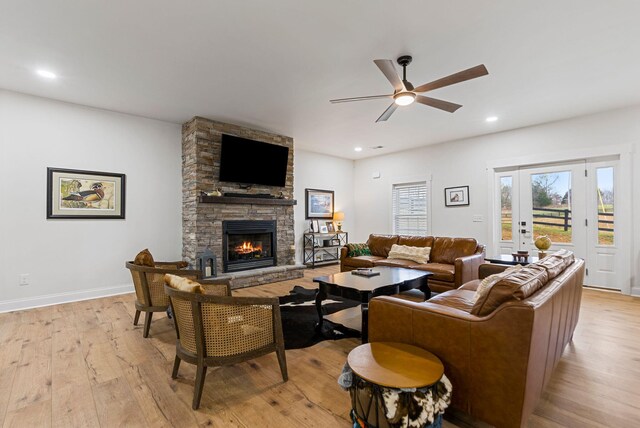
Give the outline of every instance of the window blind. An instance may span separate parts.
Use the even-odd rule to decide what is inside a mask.
[[[427,188],[426,182],[411,183],[395,184],[393,187],[393,212],[394,232],[395,234],[423,236],[427,234]]]

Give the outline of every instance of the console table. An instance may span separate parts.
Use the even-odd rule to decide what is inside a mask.
[[[320,265],[325,265],[339,263],[340,259],[340,248],[348,243],[348,233],[343,231],[337,231],[339,232],[323,233],[309,232],[303,234],[304,259],[303,263],[308,266],[314,268]],[[325,241],[331,245],[324,245]]]

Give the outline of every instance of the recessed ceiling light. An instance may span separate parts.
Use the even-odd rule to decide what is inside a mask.
[[[362,147],[356,147],[355,146],[354,151],[359,152],[361,152],[363,150]]]
[[[496,116],[491,116],[486,118],[486,122],[494,122],[498,120],[498,117]]]
[[[58,76],[54,73],[48,70],[41,69],[37,69],[39,70],[36,70],[36,74],[37,74],[41,77],[48,79],[56,79],[57,77]]]

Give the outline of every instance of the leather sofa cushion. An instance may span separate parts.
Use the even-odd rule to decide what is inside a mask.
[[[470,313],[474,303],[475,292],[470,290],[455,289],[440,294],[431,298],[428,302],[461,310],[467,313]]]
[[[432,236],[413,236],[399,235],[397,244],[400,245],[412,246],[421,247],[433,247],[434,237]]]
[[[368,239],[367,244],[373,256],[388,257],[389,250],[391,249],[392,245],[398,243],[398,235],[383,235],[371,234]]]
[[[549,276],[549,280],[553,279],[566,269],[574,260],[574,254],[571,252],[564,249],[553,254],[549,255],[534,264],[544,267],[546,269]]]
[[[432,272],[434,274],[429,278],[432,279],[450,282],[454,282],[454,277],[455,269],[454,265],[450,264],[435,263],[419,264],[414,264],[410,266],[413,270],[414,269]]]
[[[546,268],[532,264],[522,268],[522,269],[504,273],[502,277],[482,294],[478,296],[476,301],[471,311],[472,315],[485,316],[491,313],[505,302],[516,300],[523,300],[530,296],[543,287],[548,282],[548,276]]]
[[[415,261],[402,259],[396,259],[389,258],[385,259],[382,259],[374,261],[374,266],[380,266],[399,267],[406,268],[415,265],[416,263]]]
[[[370,267],[374,267],[374,263],[375,261],[383,259],[382,257],[374,256],[358,256],[354,257],[349,257],[343,260],[343,265],[351,267],[354,267],[358,268],[363,267],[365,268]]]
[[[480,279],[475,279],[464,284],[457,289],[459,290],[463,290],[476,291],[481,281]]]
[[[455,258],[467,256],[474,254],[477,248],[477,241],[472,238],[460,238],[440,237],[436,237],[431,251],[430,260],[436,263],[454,264]]]

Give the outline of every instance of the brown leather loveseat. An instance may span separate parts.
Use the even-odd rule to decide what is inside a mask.
[[[362,256],[348,257],[348,247],[342,247],[340,255],[341,272],[353,270],[357,268],[365,268],[379,266],[388,266],[431,271],[434,275],[429,278],[429,286],[432,291],[441,292],[457,288],[464,283],[478,278],[478,266],[484,263],[485,247],[472,238],[458,238],[422,236],[387,235],[371,234],[366,244],[371,252],[370,256]],[[403,245],[415,247],[430,247],[429,263],[420,264],[410,260],[387,258],[393,244]]]
[[[519,427],[525,425],[566,346],[571,340],[578,320],[584,274],[584,261],[573,257],[573,253],[556,253],[518,271],[505,272],[502,278],[491,284],[474,300],[480,281],[471,281],[460,288],[443,293],[426,302],[418,303],[391,297],[375,297],[369,304],[369,338],[371,342],[384,341],[400,342],[418,346],[435,354],[443,361],[445,372],[453,384],[452,407],[470,415],[474,418],[499,427]],[[480,267],[480,277],[508,267],[504,266],[487,264]]]

